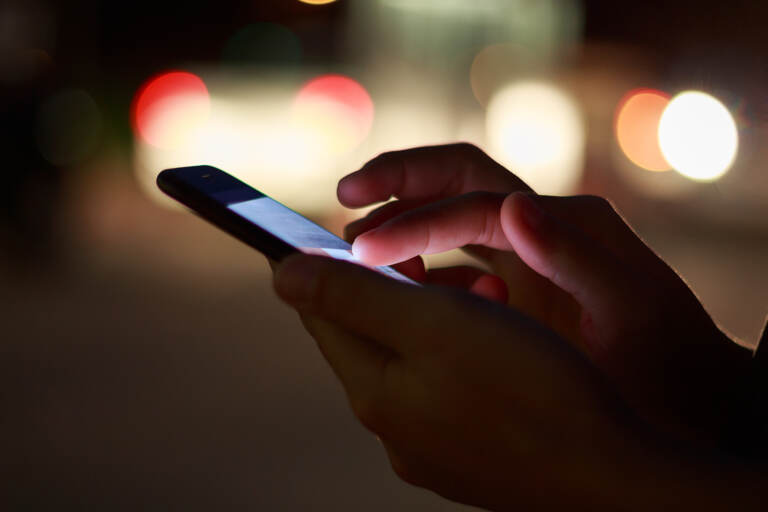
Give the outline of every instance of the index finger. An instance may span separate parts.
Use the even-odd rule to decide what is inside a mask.
[[[384,153],[364,165],[362,169],[343,178],[339,183],[337,193],[340,202],[347,207],[362,207],[395,197],[401,199],[438,199],[475,191],[499,192],[532,191],[529,186],[474,145],[462,143],[447,145],[423,147]]]

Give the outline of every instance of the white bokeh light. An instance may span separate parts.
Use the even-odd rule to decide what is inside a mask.
[[[525,181],[538,192],[549,194],[563,194],[572,192],[577,185],[582,173],[585,142],[584,124],[580,110],[564,92],[553,86],[542,82],[523,82],[506,87],[494,96],[489,103],[486,122],[490,154]]]
[[[266,90],[260,90],[260,101],[229,101],[212,98],[211,113],[207,122],[195,128],[185,139],[184,144],[165,151],[137,139],[136,149],[138,178],[147,192],[166,204],[174,204],[162,197],[155,183],[156,176],[162,169],[190,165],[209,164],[233,173],[247,183],[307,211],[313,211],[335,199],[335,176],[330,171],[333,163],[338,157],[320,144],[320,140],[311,128],[296,122],[285,112],[290,110],[291,96]]]
[[[662,115],[659,127],[659,140],[662,153],[673,168],[681,174],[696,181],[712,181],[718,179],[729,170],[735,159],[738,148],[738,132],[734,119],[726,107],[714,97],[702,92],[688,91],[680,94],[672,99]]]

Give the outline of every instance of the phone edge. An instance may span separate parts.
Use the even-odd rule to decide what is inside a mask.
[[[238,215],[177,177],[175,171],[186,168],[165,169],[158,174],[156,181],[158,188],[167,195],[185,206],[210,223],[275,261],[279,261],[292,254],[300,252],[299,249],[285,242],[257,225]],[[220,172],[226,172],[210,166],[196,166],[205,167]]]

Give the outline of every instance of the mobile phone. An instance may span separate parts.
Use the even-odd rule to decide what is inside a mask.
[[[336,259],[359,263],[353,255],[350,244],[298,213],[218,168],[204,165],[163,170],[157,177],[157,183],[160,189],[198,214],[205,219],[276,261],[296,252],[325,255]],[[369,267],[391,278],[413,284],[417,283],[389,266]]]

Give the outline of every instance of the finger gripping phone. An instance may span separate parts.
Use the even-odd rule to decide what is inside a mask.
[[[205,219],[276,261],[296,252],[325,255],[339,260],[358,262],[353,255],[350,244],[296,212],[220,169],[210,166],[194,166],[164,170],[158,175],[157,182],[160,189],[198,214]],[[387,265],[372,268],[394,279],[415,284],[412,280]]]

